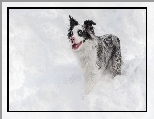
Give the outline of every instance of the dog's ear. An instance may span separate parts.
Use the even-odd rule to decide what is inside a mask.
[[[69,15],[70,21],[70,27],[69,31],[73,29],[74,27],[74,26],[78,25],[78,23],[74,18]]]
[[[96,25],[96,23],[91,20],[88,20],[84,21],[84,26],[85,30],[94,34],[94,29],[93,25]]]

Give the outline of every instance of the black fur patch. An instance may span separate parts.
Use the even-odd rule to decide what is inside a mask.
[[[108,70],[112,72],[112,76],[115,76],[121,74],[122,57],[121,56],[120,41],[118,37],[114,35],[110,34],[107,34],[102,37],[96,37],[98,38],[97,55],[98,59],[97,64],[99,68],[99,70],[102,66],[107,70]]]
[[[84,26],[85,30],[94,34],[94,27],[91,25],[96,25],[96,23],[91,20],[88,20],[84,21]]]
[[[74,26],[78,25],[78,23],[74,18],[69,15],[70,21],[70,27],[68,31],[69,31],[67,35],[69,39],[71,36],[73,36],[73,32],[72,31],[74,27]]]
[[[85,40],[91,39],[91,37],[89,33],[85,30],[83,32],[83,36]]]
[[[69,31],[73,30],[74,26],[78,25],[78,23],[74,18],[69,15],[70,21],[70,27]]]

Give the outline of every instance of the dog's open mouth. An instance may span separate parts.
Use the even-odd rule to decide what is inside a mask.
[[[80,43],[75,44],[75,42],[72,46],[72,49],[76,50],[76,49],[80,48],[78,47],[82,44],[82,40]]]

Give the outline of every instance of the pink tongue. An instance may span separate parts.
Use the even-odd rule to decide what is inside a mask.
[[[81,42],[77,44],[73,44],[72,46],[72,49],[76,49],[80,46],[82,42]]]
[[[73,48],[76,48],[77,46],[77,44],[75,44],[74,43]]]

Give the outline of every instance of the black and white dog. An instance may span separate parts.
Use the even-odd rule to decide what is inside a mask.
[[[114,77],[121,74],[121,68],[122,60],[121,55],[120,42],[119,38],[114,35],[110,34],[108,34],[101,36],[96,36],[95,34],[93,25],[97,25],[91,20],[86,20],[83,25],[80,25],[74,18],[69,15],[70,21],[70,27],[68,31],[68,37],[71,44],[72,49],[77,57],[82,68],[87,85],[87,92],[89,92],[93,86],[91,82],[95,82],[95,80],[97,80],[100,74],[109,74],[113,77]]]

